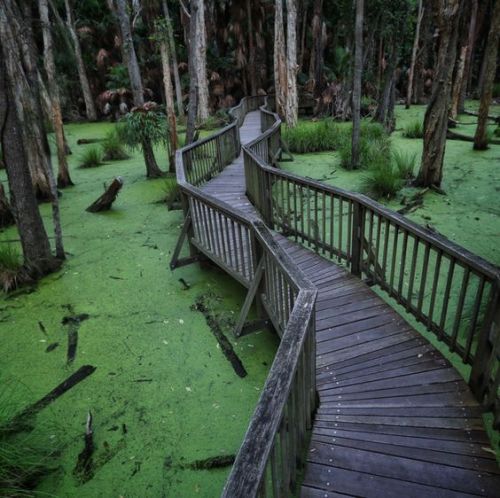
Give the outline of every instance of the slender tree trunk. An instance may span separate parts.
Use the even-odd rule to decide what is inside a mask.
[[[422,0],[419,0],[418,8],[417,21],[413,46],[412,51],[411,62],[409,70],[408,79],[407,89],[406,104],[406,109],[410,108],[412,97],[413,86],[415,67],[418,49],[420,36],[420,28],[424,12],[424,9],[422,5]]]
[[[352,117],[353,121],[352,140],[351,169],[357,169],[360,165],[360,113],[362,82],[363,58],[363,29],[364,7],[364,0],[356,0],[355,38],[353,82],[352,105]]]
[[[43,224],[31,178],[24,147],[21,125],[16,112],[12,90],[16,83],[7,79],[7,69],[4,63],[4,46],[0,50],[0,137],[10,190],[13,210],[21,242],[25,267],[32,277],[39,277],[55,270],[60,266],[60,262],[52,255],[49,241]],[[0,5],[0,22],[4,22],[2,9]],[[4,39],[2,35],[0,43],[4,45]]]
[[[184,116],[184,111],[182,93],[182,88],[180,80],[176,50],[176,47],[173,28],[167,1],[163,0],[162,3],[164,16],[166,20],[168,33],[169,51],[171,56],[172,62],[172,70],[174,78],[176,97],[177,111],[179,116]]]
[[[97,114],[88,78],[83,59],[80,42],[77,34],[72,16],[72,12],[70,0],[64,0],[66,12],[66,23],[72,42],[81,87],[85,104],[87,119],[90,121],[97,121]]]
[[[252,95],[257,95],[258,87],[257,79],[258,73],[256,69],[256,65],[255,48],[253,27],[252,16],[252,11],[251,0],[246,0],[247,25],[248,33],[248,46],[249,56],[250,78],[250,86]]]
[[[395,85],[395,71],[397,64],[397,49],[394,41],[392,39],[390,46],[389,62],[386,68],[384,86],[373,120],[383,125],[387,132],[392,132],[394,128],[393,115],[393,109],[391,109],[391,104],[393,92]]]
[[[298,61],[299,71],[303,72],[305,51],[306,39],[307,27],[308,17],[307,19],[308,11],[308,6],[306,1],[303,5],[304,8],[302,12],[303,17],[301,25],[301,39],[299,57]]]
[[[170,62],[168,46],[166,38],[160,41],[160,50],[163,73],[163,79],[165,95],[166,107],[169,129],[169,170],[171,173],[175,173],[175,153],[178,147],[177,138],[177,126],[175,112],[174,100],[170,69]]]
[[[496,0],[493,9],[487,43],[484,56],[484,74],[483,85],[481,89],[481,95],[477,126],[474,139],[474,150],[483,150],[488,148],[487,126],[489,107],[491,103],[493,91],[493,87],[496,74],[498,46],[500,38],[500,0]]]
[[[467,45],[461,46],[460,55],[456,62],[456,66],[455,75],[452,87],[452,93],[450,111],[450,118],[456,121],[459,111],[460,95],[464,78],[464,73],[465,61],[468,48]]]
[[[189,24],[189,47],[188,65],[190,85],[188,114],[187,119],[186,138],[185,142],[188,144],[192,143],[195,135],[198,100],[198,74],[196,64],[196,44],[195,42],[198,28],[197,23],[199,5],[198,0],[193,0],[191,4],[191,10]]]
[[[309,78],[314,81],[314,88],[313,93],[315,98],[320,98],[322,91],[323,69],[323,25],[322,18],[323,0],[314,0],[313,8],[312,29],[312,42],[309,72]]]
[[[274,35],[274,74],[276,111],[282,116],[286,116],[287,94],[287,70],[285,50],[285,41],[283,19],[283,0],[275,0],[275,12]]]
[[[476,30],[476,25],[478,6],[478,0],[471,0],[471,5],[469,29],[468,34],[467,51],[465,61],[458,108],[459,113],[463,112],[467,90],[470,79],[472,63],[472,57],[474,50]]]
[[[127,66],[133,97],[134,105],[138,107],[144,105],[144,94],[141,76],[138,62],[133,42],[130,21],[126,8],[126,0],[116,0],[118,18],[122,36],[122,48],[123,56]],[[157,178],[163,176],[163,172],[159,168],[154,155],[152,145],[150,139],[144,139],[142,143],[142,149],[148,178]]]
[[[297,82],[297,73],[298,69],[297,62],[297,0],[286,0],[287,10],[287,47],[286,45],[287,62],[286,66],[287,72],[287,88],[286,111],[285,116],[287,125],[291,127],[296,126],[298,119],[298,105]]]
[[[462,0],[440,0],[438,8],[439,44],[436,69],[432,93],[426,112],[424,122],[424,133],[422,158],[420,171],[416,183],[423,186],[440,186],[443,174],[443,165],[446,143],[446,138],[453,71],[456,57],[459,19],[462,5]]]
[[[195,62],[198,74],[198,106],[197,104],[198,119],[202,122],[206,121],[209,116],[209,107],[208,103],[209,99],[207,71],[206,66],[206,34],[205,17],[204,0],[193,0],[198,3],[196,25],[197,23],[197,36],[195,40],[196,52],[196,57]],[[192,18],[190,22],[194,22]]]
[[[39,0],[38,4],[42,28],[44,49],[44,62],[45,70],[47,75],[48,89],[51,107],[51,117],[54,129],[59,169],[58,172],[57,184],[59,188],[63,188],[73,185],[69,172],[66,156],[66,152],[62,114],[60,102],[60,98],[55,65],[53,49],[53,44],[49,14],[48,4],[47,0]]]

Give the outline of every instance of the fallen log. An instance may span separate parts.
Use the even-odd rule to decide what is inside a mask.
[[[500,123],[500,116],[496,116],[488,115],[487,118],[492,121]],[[462,114],[478,117],[478,113],[472,111],[468,111],[464,110]]]
[[[469,142],[474,142],[474,137],[469,136],[454,132],[449,129],[448,128],[447,135],[447,139],[454,140],[459,140]],[[493,144],[496,145],[500,145],[500,140],[491,139],[487,141],[489,145]]]
[[[95,447],[93,440],[92,415],[90,411],[89,411],[87,416],[86,429],[84,436],[84,449],[79,453],[76,465],[74,471],[74,475],[79,478],[82,483],[90,480],[93,476],[93,459],[92,459]]]
[[[106,189],[104,193],[85,210],[91,212],[98,212],[108,210],[110,209],[124,183],[123,179],[120,177],[116,177],[112,182]]]

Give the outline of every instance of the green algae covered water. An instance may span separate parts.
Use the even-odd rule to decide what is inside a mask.
[[[0,378],[3,401],[12,415],[37,401],[85,364],[96,367],[96,371],[37,414],[34,431],[43,444],[57,446],[59,454],[51,460],[57,470],[42,480],[36,491],[42,496],[73,497],[218,497],[231,466],[205,470],[193,469],[193,462],[219,456],[234,455],[240,446],[279,342],[273,333],[261,332],[234,341],[231,334],[231,322],[236,319],[245,295],[244,289],[219,270],[191,265],[172,272],[167,266],[181,228],[182,212],[168,211],[162,201],[164,180],[147,181],[141,155],[90,169],[77,169],[78,157],[86,146],[75,144],[78,138],[102,138],[112,124],[71,124],[65,128],[73,155],[69,158],[74,187],[62,191],[61,210],[65,247],[69,256],[61,271],[42,280],[36,288],[0,298]],[[192,308],[198,296],[205,296],[248,374],[243,379],[236,375],[201,313]],[[101,194],[103,186],[115,176],[123,176],[125,184],[111,212],[93,215],[84,209]],[[92,412],[94,451],[89,473],[85,476],[74,470],[83,447],[88,412]],[[65,316],[89,315],[76,326],[78,339],[74,361],[68,364],[68,338],[72,325]],[[15,228],[0,233],[0,242],[17,244]],[[41,206],[49,233],[51,229],[49,205]],[[165,150],[157,149],[157,158],[165,170]],[[183,278],[188,289],[178,279]]]

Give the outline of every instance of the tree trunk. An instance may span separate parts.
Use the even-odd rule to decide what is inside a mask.
[[[31,178],[24,147],[21,125],[16,112],[12,89],[17,89],[14,81],[7,79],[7,71],[4,62],[5,49],[3,33],[2,31],[0,57],[0,129],[2,133],[0,137],[11,195],[12,205],[21,242],[25,267],[31,276],[35,278],[53,271],[60,266],[60,261],[53,257],[48,239],[39,210],[36,197]],[[0,6],[0,22],[5,22],[3,7]]]
[[[440,0],[438,9],[439,45],[437,56],[437,62],[432,93],[425,115],[424,124],[423,150],[420,170],[417,180],[417,184],[427,187],[434,186],[439,187],[442,181],[443,165],[446,143],[446,137],[453,71],[456,55],[459,19],[462,5],[461,0]]]
[[[364,0],[356,0],[355,38],[353,82],[352,105],[352,118],[353,122],[352,137],[351,169],[357,169],[360,165],[360,113],[362,82],[363,58],[363,28],[364,6]]]
[[[43,35],[44,55],[44,65],[47,76],[48,87],[51,109],[51,118],[54,129],[59,168],[58,173],[57,184],[59,188],[63,188],[73,185],[69,172],[66,156],[66,151],[62,116],[55,64],[53,49],[53,44],[49,14],[48,4],[47,0],[39,0],[38,4]]]
[[[195,41],[196,52],[195,53],[195,63],[198,74],[198,92],[197,107],[198,119],[202,122],[206,121],[209,116],[209,109],[208,102],[209,98],[208,87],[208,82],[206,64],[206,28],[205,23],[204,0],[193,0],[193,3],[198,3],[196,22],[197,26],[197,35]],[[192,18],[190,22],[194,22]]]
[[[177,138],[177,128],[175,112],[173,91],[170,70],[170,64],[167,40],[160,40],[160,50],[163,73],[163,78],[166,106],[166,111],[168,120],[169,136],[169,170],[171,173],[175,173],[175,154],[178,147]]]
[[[195,42],[197,34],[197,11],[199,8],[198,0],[194,0],[191,5],[191,11],[189,23],[189,42],[188,47],[189,51],[188,62],[189,79],[190,83],[189,100],[186,134],[186,144],[189,144],[193,142],[195,134],[198,99],[198,74],[196,64],[196,44]]]
[[[15,222],[14,216],[9,202],[8,200],[2,183],[0,183],[0,228],[4,228],[13,225]]]
[[[298,105],[297,82],[297,73],[298,69],[297,62],[297,0],[286,0],[287,12],[287,62],[286,66],[287,72],[287,93],[285,119],[288,126],[292,127],[296,126],[298,119]]]
[[[118,18],[122,36],[122,48],[123,56],[127,66],[133,97],[134,105],[137,107],[144,105],[144,94],[141,76],[138,62],[133,42],[130,21],[126,8],[126,0],[116,0]],[[146,169],[148,178],[157,178],[163,176],[162,172],[159,168],[155,158],[151,142],[149,139],[143,141],[142,146]]]
[[[472,56],[474,51],[476,31],[476,26],[478,7],[478,0],[471,0],[471,4],[470,19],[468,35],[467,50],[465,60],[464,69],[460,93],[460,97],[458,107],[458,112],[462,113],[464,109],[465,100],[470,78],[472,66]]]
[[[250,78],[250,86],[252,95],[257,95],[258,87],[258,73],[256,67],[255,47],[252,17],[252,11],[251,0],[246,0],[247,25],[248,33],[248,46],[249,56]]]
[[[484,74],[483,85],[481,89],[480,107],[479,108],[478,119],[473,148],[476,150],[484,150],[488,148],[487,126],[489,107],[491,103],[494,83],[496,73],[498,46],[500,38],[500,0],[496,0],[494,4],[490,27],[484,57]]]
[[[300,50],[298,60],[299,72],[304,72],[303,65],[304,67],[305,46],[307,29],[308,27],[307,23],[308,19],[307,17],[308,11],[308,7],[307,3],[303,3],[303,10],[301,13],[303,17],[301,23],[300,47]]]
[[[422,5],[422,0],[419,0],[418,8],[417,21],[413,46],[412,51],[411,62],[409,70],[407,88],[406,109],[410,108],[412,96],[415,67],[420,36],[420,28],[424,12],[424,9]]]
[[[274,44],[274,72],[275,94],[275,99],[276,111],[282,116],[286,116],[287,94],[287,69],[285,51],[285,43],[283,19],[283,0],[275,0]]]
[[[184,116],[184,111],[182,95],[182,88],[180,80],[176,50],[176,47],[173,28],[167,1],[163,0],[162,4],[164,16],[166,20],[167,24],[169,50],[172,60],[172,69],[174,77],[175,89],[176,95],[177,111],[179,116]]]
[[[394,128],[393,116],[394,114],[391,108],[392,97],[395,84],[395,71],[397,64],[397,49],[394,41],[392,40],[389,45],[391,51],[389,57],[389,62],[386,68],[385,73],[384,89],[383,90],[373,120],[383,125],[387,132],[391,132]]]
[[[66,12],[66,24],[71,38],[75,56],[78,74],[83,95],[85,104],[87,119],[90,121],[97,121],[97,114],[88,79],[83,59],[80,42],[76,31],[72,15],[70,0],[64,0]]]
[[[452,87],[452,93],[450,111],[449,115],[452,120],[456,120],[458,115],[459,111],[460,96],[464,78],[464,73],[465,61],[468,48],[467,45],[461,47],[459,59],[456,62],[456,66],[455,75]]]
[[[315,98],[320,98],[322,91],[323,69],[323,29],[322,14],[323,0],[314,0],[313,8],[312,29],[312,43],[309,72],[309,78],[314,81],[314,87],[313,94]]]

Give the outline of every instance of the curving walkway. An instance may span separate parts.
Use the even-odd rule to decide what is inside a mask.
[[[422,497],[500,496],[500,471],[482,423],[481,408],[458,372],[399,315],[364,283],[344,269],[276,233],[275,238],[318,289],[316,309],[316,338],[317,348],[316,371],[319,406],[314,422],[301,491],[301,497],[328,498],[347,496]],[[259,215],[245,195],[245,180],[242,154],[235,161],[204,186],[203,190],[248,214]],[[241,144],[247,143],[260,135],[260,117],[258,111],[248,114],[240,130]]]

